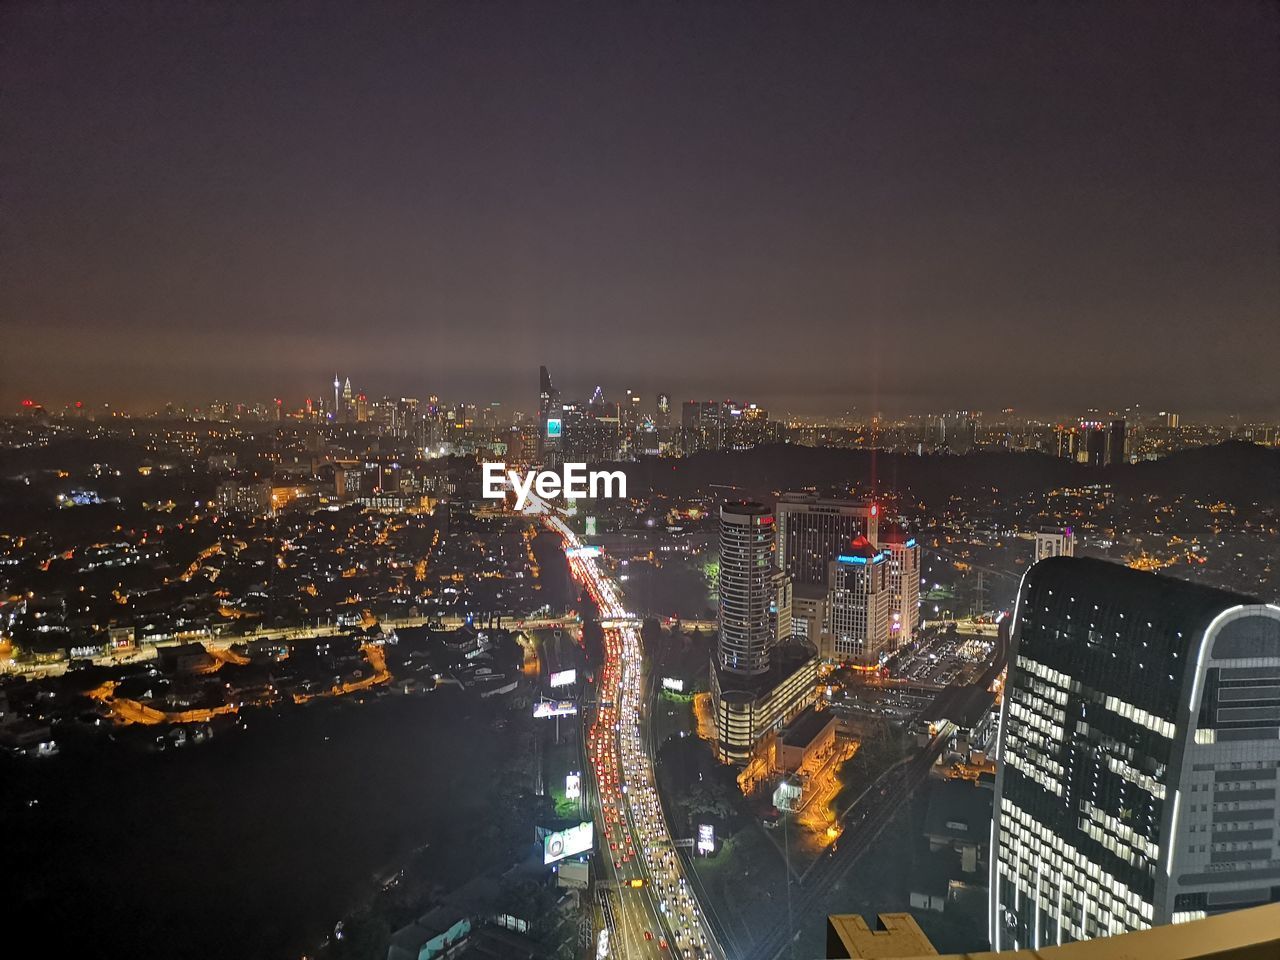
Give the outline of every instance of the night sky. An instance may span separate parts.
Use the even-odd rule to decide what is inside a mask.
[[[537,364],[546,363],[567,396],[592,389],[762,401],[778,412],[1014,407],[1044,414],[1131,405],[1196,413],[1280,414],[1280,6],[1272,3],[868,3],[728,2],[620,3],[22,3],[0,4],[0,401],[158,403],[323,395],[336,370],[369,393],[536,405]]]

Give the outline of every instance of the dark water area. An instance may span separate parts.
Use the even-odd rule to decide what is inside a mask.
[[[540,570],[541,602],[549,604],[554,612],[558,613],[574,605],[578,597],[578,588],[573,582],[563,550],[563,542],[560,537],[545,530],[540,530],[533,542],[533,550]]]
[[[0,762],[0,812],[5,828],[0,863],[5,890],[8,937],[26,933],[49,956],[220,958],[251,960],[300,956],[314,947],[341,916],[368,897],[375,874],[396,866],[414,849],[475,819],[486,791],[477,776],[500,747],[480,706],[460,693],[442,689],[425,697],[398,697],[319,704],[256,717],[243,732],[231,730],[208,743],[156,756],[116,744],[74,745],[48,762]]]
[[[629,609],[643,616],[668,617],[674,616],[684,619],[712,619],[715,615],[715,607],[700,565],[682,560],[667,560],[658,569],[646,563],[631,563],[625,568],[627,580],[621,583]]]

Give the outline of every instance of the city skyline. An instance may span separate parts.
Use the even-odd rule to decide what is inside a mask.
[[[759,402],[798,413],[883,409],[1123,407],[1138,397],[1162,408],[1274,416],[1267,358],[1280,351],[1276,165],[1280,120],[1273,49],[1277,11],[1267,4],[1026,9],[1005,4],[982,11],[891,5],[865,10],[837,4],[621,7],[368,5],[354,24],[340,6],[174,8],[120,2],[105,7],[7,6],[0,129],[13,149],[2,171],[6,213],[0,260],[9,326],[21,346],[0,366],[0,405],[41,394],[145,406],[257,389],[302,398],[335,362],[394,394],[482,395],[511,404],[523,396],[528,355],[585,378],[685,397],[733,396],[749,383]]]
[[[0,802],[11,935],[55,956],[133,957],[158,947],[168,960],[775,960],[996,955],[1238,960],[1280,946],[1280,176],[1280,2],[653,0],[201,0],[18,0],[0,7],[0,518]]]
[[[1087,419],[1090,414],[1162,418],[1175,415],[1181,423],[1220,424],[1233,422],[1280,423],[1280,406],[1224,410],[1145,403],[1137,400],[1108,405],[1084,398],[1080,403],[1041,407],[1032,405],[981,406],[966,402],[963,396],[931,406],[905,407],[855,405],[808,410],[776,406],[747,382],[721,396],[705,392],[682,395],[660,385],[645,392],[598,378],[570,375],[568,389],[556,389],[561,398],[585,403],[597,389],[610,402],[620,402],[630,394],[640,395],[644,415],[652,415],[659,396],[668,397],[672,416],[678,420],[683,403],[734,403],[765,408],[773,417],[815,423],[905,421],[965,412],[996,423],[1004,419],[1066,424]],[[37,391],[18,394],[2,415],[9,415],[37,405],[53,415],[83,411],[86,415],[100,412],[140,416],[163,415],[170,406],[175,412],[204,414],[221,404],[249,408],[278,403],[287,414],[306,409],[308,401],[316,408],[329,406],[333,393],[333,382],[323,374],[302,393],[275,391],[264,385],[250,386],[241,392],[166,396],[130,403],[121,402],[117,393],[89,396],[77,392],[53,394]],[[529,385],[512,401],[479,395],[473,390],[447,396],[427,383],[414,390],[390,390],[395,381],[366,380],[344,373],[338,377],[340,383],[351,383],[354,395],[369,401],[411,399],[426,403],[432,397],[449,406],[499,407],[506,416],[537,418],[540,403]],[[526,368],[523,375],[533,383]]]

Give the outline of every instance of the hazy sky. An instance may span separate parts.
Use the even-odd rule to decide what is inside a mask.
[[[1271,2],[1105,3],[654,2],[19,3],[0,4],[0,405],[19,400],[143,403],[321,395],[336,370],[367,392],[535,405],[538,363],[547,363],[565,394],[668,390],[676,399],[733,396],[792,410],[1125,406],[1280,414],[1280,8]]]

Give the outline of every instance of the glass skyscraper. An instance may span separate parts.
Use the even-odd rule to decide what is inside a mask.
[[[1103,936],[1280,900],[1280,854],[1276,794],[1280,757],[1280,608],[1242,596],[1093,559],[1055,557],[1032,566],[1021,584],[1014,616],[1008,673],[1001,713],[991,862],[990,923],[992,949],[1032,948]]]

